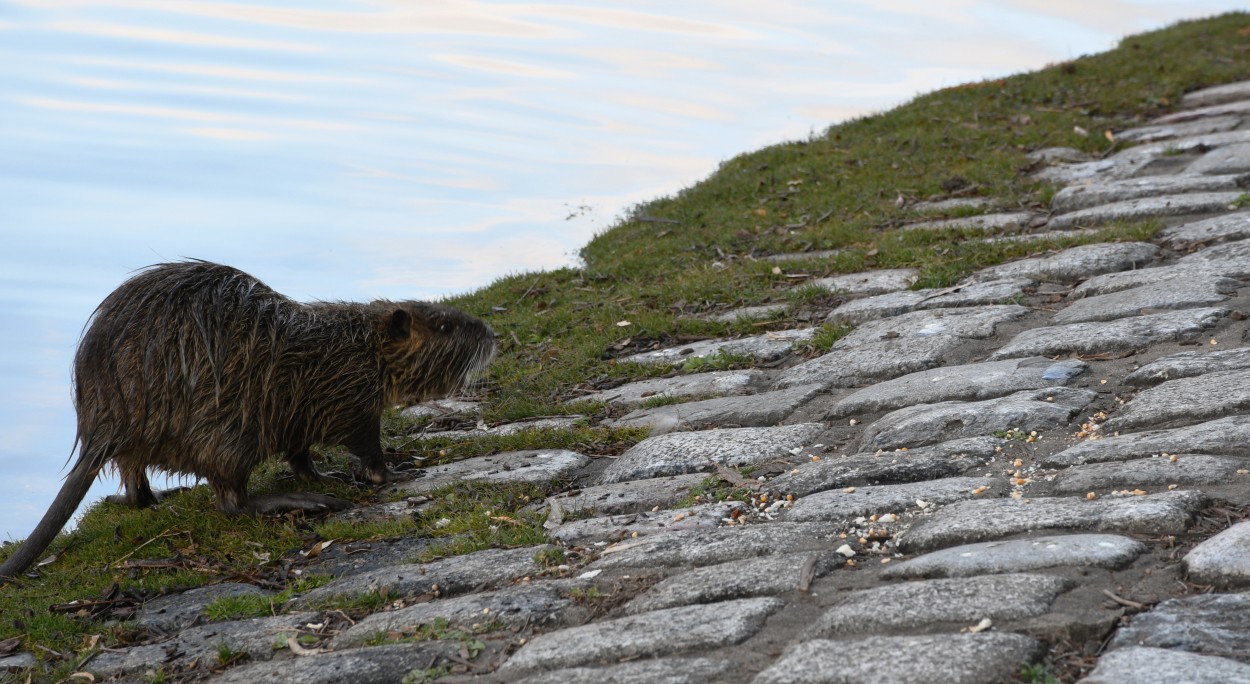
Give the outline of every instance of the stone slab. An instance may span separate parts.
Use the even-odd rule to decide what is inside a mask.
[[[524,420],[487,427],[479,426],[473,429],[463,430],[431,431],[424,431],[411,436],[420,439],[474,439],[482,437],[514,435],[528,431],[551,430],[567,430],[586,423],[588,419],[584,416],[570,415],[565,416]]]
[[[800,585],[803,565],[810,559],[813,563],[813,578],[821,577],[834,568],[842,565],[845,559],[831,552],[820,554],[808,554],[797,557],[786,554],[736,561],[693,569],[665,579],[628,603],[624,609],[627,614],[638,614],[682,605],[715,603],[721,601],[743,598],[786,594],[797,590]]]
[[[1183,559],[1191,582],[1213,585],[1223,588],[1250,585],[1250,522],[1240,522],[1195,546]]]
[[[1141,391],[1104,423],[1103,431],[1125,431],[1147,427],[1165,427],[1169,425],[1187,425],[1230,415],[1250,412],[1250,370],[1237,370],[1211,373],[1196,377],[1171,380]]]
[[[1031,163],[1074,163],[1092,161],[1092,155],[1075,148],[1059,146],[1038,149],[1025,155],[1025,159]]]
[[[1207,307],[1123,318],[1107,322],[1091,322],[1042,327],[1024,331],[990,356],[990,360],[996,360],[1029,356],[1055,356],[1065,354],[1091,354],[1129,352],[1159,343],[1194,339],[1206,330],[1216,325],[1229,312],[1224,308]]]
[[[363,645],[394,632],[407,636],[423,625],[430,626],[443,621],[448,625],[459,628],[469,628],[476,624],[485,625],[497,623],[507,626],[527,625],[548,626],[558,622],[558,617],[572,602],[568,595],[569,590],[578,586],[585,586],[588,582],[572,580],[526,582],[496,591],[479,592],[463,596],[429,601],[394,610],[382,610],[365,616],[334,638],[331,646],[336,650]]]
[[[978,197],[957,197],[943,200],[925,201],[917,202],[907,207],[911,211],[919,213],[934,213],[947,212],[959,209],[978,209],[990,206],[990,199]],[[1078,154],[1082,153],[1072,150]]]
[[[748,356],[760,362],[773,361],[790,354],[795,344],[807,341],[815,334],[816,327],[769,332],[761,335],[731,340],[709,340],[633,355],[619,359],[620,363],[638,363],[646,365],[681,365],[692,359],[705,359],[723,354],[738,356]]]
[[[731,395],[752,394],[767,389],[772,377],[764,371],[749,369],[747,370],[717,371],[702,373],[696,373],[669,378],[650,379],[627,384],[616,388],[578,397],[572,401],[588,401],[603,402],[615,406],[636,407],[650,399],[673,398],[702,398]]]
[[[759,524],[707,530],[687,530],[655,535],[617,543],[604,550],[599,559],[590,564],[591,569],[672,567],[683,566],[699,567],[750,558],[756,558],[778,554],[794,555],[833,550],[833,529],[825,524],[769,522]]]
[[[992,266],[970,275],[970,280],[1028,279],[1035,281],[1054,281],[1065,282],[1081,280],[1100,274],[1138,268],[1156,258],[1159,248],[1149,243],[1131,242],[1127,243],[1101,243],[1072,247],[1049,256],[1030,258]]]
[[[819,260],[832,259],[844,250],[833,249],[835,250],[816,250],[803,252],[781,253],[762,257],[764,260],[778,262],[810,260]]]
[[[1131,623],[1117,632],[1107,647],[1110,650],[1139,646],[1166,648],[1183,651],[1221,655],[1250,653],[1250,594],[1203,594],[1167,600],[1155,606],[1152,610],[1134,616]]]
[[[423,403],[405,408],[400,412],[403,416],[411,419],[430,418],[463,417],[475,420],[481,413],[480,403],[450,399],[443,399]]]
[[[1143,366],[1125,377],[1125,382],[1132,385],[1149,386],[1170,380],[1193,377],[1216,372],[1250,369],[1250,346],[1212,351],[1198,351],[1182,352],[1158,359]]]
[[[1181,106],[1187,108],[1205,107],[1250,99],[1250,81],[1239,81],[1200,89],[1184,94],[1181,99]]]
[[[1250,684],[1250,665],[1223,657],[1202,655],[1164,648],[1138,647],[1127,647],[1105,653],[1099,658],[1097,667],[1084,678],[1078,684],[1179,684]]]
[[[650,429],[651,436],[677,431],[686,431],[718,426],[763,427],[775,425],[783,421],[800,407],[814,398],[825,388],[822,384],[808,384],[754,395],[717,398],[636,410],[610,423],[614,428],[645,427]]]
[[[1005,279],[963,284],[953,288],[910,290],[862,298],[845,303],[829,314],[827,321],[855,324],[874,319],[894,316],[916,310],[1000,304],[1021,297],[1025,288],[1031,282],[1023,279]]]
[[[565,668],[524,678],[515,684],[702,684],[717,680],[727,673],[731,666],[731,662],[723,659],[672,657],[630,662],[604,667]]]
[[[988,232],[1027,227],[1035,216],[1027,212],[1011,212],[1007,213],[984,214],[962,217],[927,221],[909,224],[902,226],[903,230],[974,229]]]
[[[1133,532],[1151,534],[1179,534],[1185,531],[1207,499],[1198,492],[1178,490],[1141,496],[1088,499],[1072,497],[978,500],[963,501],[945,506],[895,537],[899,549],[909,553],[933,550],[950,546],[990,540],[1027,531],[1049,529],[1079,531]]]
[[[602,540],[615,541],[628,536],[640,537],[656,533],[676,530],[719,527],[737,510],[744,514],[749,510],[745,503],[738,501],[724,501],[697,505],[686,508],[661,510],[590,518],[565,523],[547,532],[550,539],[566,546],[583,546]]]
[[[1102,438],[1079,443],[1061,452],[1041,458],[1040,464],[1048,468],[1063,468],[1084,463],[1097,463],[1138,459],[1165,454],[1194,453],[1250,457],[1250,416],[1234,415],[1185,427],[1167,430],[1155,430]]]
[[[1228,115],[1206,118],[1183,123],[1154,125],[1133,128],[1118,132],[1115,137],[1120,140],[1144,143],[1155,142],[1168,139],[1229,131],[1238,127],[1241,123],[1241,117]]]
[[[587,456],[568,450],[529,450],[475,457],[442,465],[419,469],[415,473],[415,479],[396,483],[386,490],[408,495],[428,492],[441,487],[463,481],[506,482],[545,482],[569,476],[589,464],[590,460]]]
[[[1074,163],[1052,164],[1031,175],[1040,181],[1063,185],[1100,180],[1106,180],[1129,177],[1144,167],[1147,160],[1127,158],[1110,158]]]
[[[532,638],[497,671],[498,676],[509,678],[538,670],[549,670],[580,666],[604,661],[656,657],[715,648],[741,643],[759,631],[768,617],[785,605],[781,600],[773,598],[751,598],[708,605],[685,606],[604,621],[547,633]]]
[[[604,471],[600,479],[602,484],[711,470],[717,465],[735,466],[756,465],[776,460],[793,461],[795,457],[791,450],[801,448],[815,442],[826,429],[822,424],[807,423],[775,427],[730,428],[668,434],[647,438],[624,453]]]
[[[767,482],[766,489],[773,492],[801,497],[830,489],[862,485],[914,482],[951,477],[962,473],[971,468],[983,465],[994,457],[1008,441],[995,437],[977,437],[945,442],[925,447],[846,456],[827,456],[816,461],[809,461]]]
[[[1250,238],[1250,211],[1237,211],[1212,218],[1189,222],[1177,226],[1166,228],[1158,234],[1158,239],[1172,249],[1180,249],[1195,244],[1242,240]]]
[[[1250,143],[1241,143],[1218,148],[1205,153],[1185,169],[1186,174],[1195,174],[1220,175],[1243,173],[1250,169]]]
[[[788,310],[789,306],[785,304],[768,304],[741,308],[705,316],[706,320],[717,322],[731,323],[758,320],[768,320]]]
[[[152,599],[145,602],[135,618],[135,623],[145,629],[166,633],[175,632],[204,618],[203,610],[209,604],[221,598],[250,595],[261,596],[273,594],[253,585],[238,583],[222,583],[197,588]]]
[[[1081,494],[1111,490],[1131,490],[1149,486],[1174,485],[1183,486],[1221,484],[1234,480],[1237,471],[1250,467],[1250,460],[1236,457],[1193,454],[1176,454],[1176,460],[1158,457],[1119,462],[1096,463],[1073,466],[1057,474],[1051,484],[1051,492],[1055,494]]]
[[[854,393],[839,401],[827,414],[831,418],[896,409],[917,404],[928,404],[946,401],[972,401],[996,398],[1019,391],[1062,385],[1084,372],[1088,367],[1086,363],[1076,360],[1053,361],[1043,357],[1026,358],[943,367],[922,371],[879,383]]]
[[[1133,199],[1205,192],[1243,192],[1245,187],[1250,187],[1250,173],[1218,175],[1179,175],[1151,176],[1069,186],[1061,189],[1052,198],[1051,207],[1055,212],[1066,213]]]
[[[899,484],[858,486],[851,493],[840,489],[827,490],[799,498],[784,515],[785,520],[795,522],[832,522],[841,523],[876,514],[901,513],[905,510],[916,508],[918,499],[934,505],[974,498],[1001,495],[1010,489],[1003,480],[985,477],[953,477],[936,480]]]
[[[874,270],[807,281],[806,285],[840,293],[856,295],[872,295],[908,289],[915,281],[920,273],[915,269],[906,268],[902,269],[890,269]]]
[[[974,402],[951,401],[911,406],[896,410],[880,418],[864,431],[859,448],[861,452],[921,446],[962,438],[990,435],[1013,429],[1043,432],[1068,425],[1079,412],[1096,398],[1096,393],[1086,390],[1058,387],[1018,392],[1004,397]]]
[[[972,339],[983,339],[993,335],[998,325],[1019,319],[1030,313],[1025,307],[1013,305],[992,305],[950,309],[921,310],[877,320],[867,321],[833,344],[828,353],[786,369],[778,377],[776,386],[785,387],[817,383],[827,387],[851,387],[881,381],[938,366]]]
[[[345,681],[354,684],[391,684],[402,681],[414,670],[445,665],[459,661],[460,642],[453,640],[387,645],[291,658],[276,659],[266,662],[245,664],[231,668],[221,675],[210,680],[215,684],[250,684],[299,682],[303,684],[338,684]]]
[[[906,636],[834,641],[819,639],[802,642],[787,649],[775,664],[763,671],[753,680],[753,684],[914,684],[918,682],[941,682],[945,684],[996,684],[1012,680],[1024,666],[1040,658],[1045,652],[1045,646],[1032,637],[1006,632],[986,632],[977,634],[949,634]]]
[[[1049,228],[1057,230],[1093,226],[1116,221],[1214,213],[1230,210],[1233,202],[1243,193],[1239,191],[1199,192],[1184,194],[1141,197],[1078,210],[1056,216],[1047,224]]]
[[[1242,279],[1250,276],[1250,241],[1234,241],[1214,245],[1182,257],[1176,264],[1181,267],[1201,267],[1224,276]]]
[[[215,623],[188,628],[177,633],[172,639],[153,644],[105,651],[92,658],[82,669],[98,676],[109,677],[144,672],[161,663],[168,668],[185,668],[197,665],[207,670],[219,665],[219,655],[223,646],[233,653],[246,654],[253,661],[264,661],[274,657],[274,643],[285,643],[289,637],[299,634],[306,624],[318,622],[319,614],[310,612],[300,612],[271,617]]]
[[[704,474],[695,473],[683,475],[629,481],[589,487],[551,497],[545,502],[545,506],[558,505],[564,513],[578,514],[585,511],[593,511],[602,515],[642,512],[656,507],[667,508],[687,497],[692,489],[700,485],[707,478]]]
[[[864,634],[886,634],[904,630],[928,629],[940,625],[950,625],[956,629],[975,625],[986,617],[996,622],[1034,617],[1048,612],[1053,599],[1076,586],[1071,580],[1049,575],[1020,573],[964,578],[925,580],[892,584],[848,593],[818,618],[806,632],[808,639]]]
[[[413,563],[389,566],[347,575],[316,588],[294,599],[291,604],[298,607],[313,606],[335,598],[351,598],[375,593],[386,587],[389,596],[396,598],[426,594],[437,590],[440,596],[450,596],[489,586],[506,584],[512,580],[537,573],[542,569],[534,559],[535,554],[554,547],[547,545],[509,549],[490,549],[427,563]]]
[[[994,574],[1027,572],[1057,567],[1090,567],[1118,569],[1129,564],[1146,551],[1146,545],[1123,536],[1108,534],[1074,534],[972,544],[940,550],[888,566],[882,576],[891,579],[961,577]]]
[[[1184,309],[1214,305],[1227,300],[1242,285],[1239,281],[1216,275],[1203,274],[1190,278],[1179,278],[1160,283],[1144,285],[1111,293],[1092,296],[1077,300],[1053,316],[1052,323],[1058,325],[1094,321],[1108,321],[1138,315],[1144,310]]]

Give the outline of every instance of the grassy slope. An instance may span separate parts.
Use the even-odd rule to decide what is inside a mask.
[[[753,333],[769,327],[699,322],[683,315],[769,302],[831,304],[830,298],[795,286],[805,279],[874,268],[916,266],[923,274],[918,287],[942,286],[977,268],[1045,249],[1093,239],[1067,238],[1057,243],[987,245],[958,239],[967,233],[894,230],[906,215],[896,201],[925,199],[964,183],[966,193],[994,198],[1001,206],[1041,208],[1052,191],[1026,178],[1024,152],[1062,144],[1101,154],[1112,146],[1102,132],[1134,125],[1172,108],[1185,90],[1250,78],[1250,15],[1238,14],[1176,26],[1125,40],[1116,50],[1015,77],[971,84],[924,95],[893,111],[841,124],[810,140],[781,144],[732,158],[706,180],[676,195],[636,208],[631,218],[592,240],[582,251],[586,267],[512,276],[451,303],[489,319],[504,343],[486,398],[487,421],[605,409],[561,403],[599,382],[657,373],[642,367],[604,362],[605,349],[622,341]],[[215,512],[204,487],[174,498],[156,511],[134,511],[98,504],[82,519],[77,532],[56,545],[64,553],[35,580],[0,588],[0,640],[19,635],[27,648],[40,645],[65,653],[64,670],[89,653],[90,635],[101,634],[100,646],[126,642],[127,628],[48,606],[99,597],[113,584],[133,596],[231,578],[278,580],[275,561],[323,539],[401,534],[456,536],[450,554],[494,544],[529,543],[541,536],[540,522],[518,510],[547,491],[544,487],[478,488],[461,486],[438,496],[442,509],[414,524],[354,527],[281,519],[226,518]],[[514,448],[571,447],[593,454],[616,452],[641,438],[641,433],[584,428],[475,442],[447,440],[407,447],[427,463]],[[841,249],[833,259],[775,264],[752,257],[808,249]],[[282,465],[272,464],[254,477],[253,491],[290,487]],[[1149,236],[1151,226],[1114,226],[1097,239]],[[127,568],[127,560],[173,559],[165,568]],[[365,500],[367,490],[338,487],[328,491]],[[784,317],[768,324],[775,328],[801,325]],[[450,527],[431,524],[445,515],[456,519]]]

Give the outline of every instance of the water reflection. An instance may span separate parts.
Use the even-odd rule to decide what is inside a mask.
[[[187,255],[233,264],[297,298],[350,299],[432,297],[478,287],[503,274],[571,264],[574,251],[629,204],[674,191],[711,171],[718,161],[754,147],[823,130],[832,121],[881,108],[936,87],[1023,70],[1109,46],[1123,33],[1239,6],[1231,0],[1078,2],[1066,0],[727,3],[695,0],[536,4],[458,0],[436,3],[376,1],[0,0],[0,356],[0,535],[24,536],[53,497],[74,434],[68,382],[75,339],[96,304],[134,268]]]

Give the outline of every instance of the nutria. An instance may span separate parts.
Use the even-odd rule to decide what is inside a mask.
[[[122,284],[100,304],[85,327],[73,364],[78,458],[51,506],[26,542],[0,568],[0,576],[12,576],[28,567],[62,529],[103,467],[117,468],[124,487],[123,502],[144,507],[159,500],[148,483],[147,470],[202,477],[212,486],[219,509],[228,513],[324,508],[347,502],[313,492],[248,498],[248,475],[264,459],[282,454],[300,479],[317,479],[309,451],[312,445],[343,445],[359,459],[363,476],[380,485],[389,478],[380,443],[380,418],[385,406],[448,396],[486,366],[496,349],[493,331],[481,320],[446,306],[422,302],[300,303],[278,293],[250,275],[230,267],[198,260],[150,266]]]

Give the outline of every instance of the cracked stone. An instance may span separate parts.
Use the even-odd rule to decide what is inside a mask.
[[[955,628],[974,625],[984,617],[996,621],[1017,620],[1047,613],[1054,598],[1076,586],[1070,579],[1038,574],[1002,574],[967,578],[924,580],[883,586],[848,593],[817,619],[807,632],[807,638],[835,637],[847,635],[889,633],[897,630],[930,628],[948,623]]]
[[[832,418],[896,409],[917,404],[928,404],[951,400],[968,401],[991,399],[1020,391],[1061,385],[1084,372],[1088,367],[1086,363],[1076,360],[1052,361],[1043,357],[1028,358],[943,367],[922,371],[879,383],[854,393],[839,401],[827,415]]]
[[[1164,357],[1143,366],[1127,376],[1124,381],[1129,384],[1144,386],[1154,385],[1164,381],[1197,376],[1215,372],[1250,369],[1250,347],[1242,347],[1234,349],[1213,351],[1200,351],[1182,352]]]
[[[723,354],[738,356],[748,356],[759,362],[770,362],[790,354],[795,343],[805,342],[811,338],[817,329],[813,328],[805,328],[770,332],[762,335],[732,340],[710,340],[638,354],[619,359],[620,363],[637,363],[649,365],[681,365],[692,359],[705,359]]]
[[[573,580],[553,580],[529,582],[495,591],[482,592],[454,598],[438,599],[394,610],[382,610],[366,616],[337,636],[332,643],[334,650],[365,645],[392,632],[411,633],[421,626],[443,621],[452,626],[469,627],[475,624],[500,623],[506,626],[528,625],[551,625],[572,602],[567,593],[574,587],[585,586],[586,582]]]
[[[575,402],[591,401],[602,402],[615,406],[636,407],[651,399],[674,398],[704,398],[716,396],[751,394],[767,389],[771,379],[769,373],[753,370],[717,371],[646,380],[626,384],[616,388],[582,396],[570,401]]]
[[[888,566],[882,576],[890,579],[959,577],[1032,571],[1058,567],[1091,567],[1117,569],[1126,566],[1146,551],[1146,545],[1123,536],[1108,534],[1073,534],[971,544],[941,550]]]
[[[1108,645],[1109,650],[1138,646],[1154,647],[1219,655],[1250,652],[1250,594],[1203,594],[1168,600],[1157,605],[1150,611],[1137,614],[1129,625],[1119,630]]]
[[[1165,229],[1159,233],[1158,238],[1165,244],[1174,249],[1180,249],[1193,244],[1213,243],[1242,240],[1250,238],[1250,211],[1239,211],[1207,219],[1186,223]]]
[[[600,558],[589,565],[591,569],[671,567],[680,566],[699,567],[732,561],[782,554],[792,555],[800,553],[833,551],[833,531],[828,525],[816,523],[792,523],[770,522],[761,524],[701,530],[687,530],[653,535],[635,540],[620,541],[604,550]]]
[[[1226,300],[1242,285],[1239,281],[1215,275],[1204,275],[1192,278],[1178,279],[1156,284],[1145,285],[1112,293],[1098,295],[1076,300],[1066,308],[1055,314],[1052,320],[1054,324],[1064,324],[1095,321],[1107,321],[1137,315],[1144,310],[1169,309],[1182,309],[1217,304]]]
[[[990,356],[990,360],[996,360],[1028,356],[1056,356],[1064,354],[1096,354],[1134,351],[1161,342],[1192,340],[1229,313],[1226,309],[1213,307],[1183,310],[1123,318],[1107,322],[1086,322],[1036,328],[1019,333],[1008,343]]]
[[[524,678],[515,684],[701,684],[716,680],[727,672],[731,666],[731,661],[706,658],[686,658],[674,657],[630,662],[606,667],[589,667],[567,668]]]
[[[1226,191],[1222,192],[1197,192],[1186,194],[1141,197],[1073,211],[1052,218],[1048,224],[1049,228],[1059,230],[1067,228],[1087,227],[1115,221],[1212,213],[1227,211],[1235,200],[1242,195],[1242,191]]]
[[[886,269],[867,271],[808,281],[806,285],[836,292],[857,295],[873,295],[907,289],[918,278],[918,271],[914,269]]]
[[[653,436],[681,430],[690,430],[721,425],[735,425],[745,427],[764,427],[778,424],[822,391],[823,386],[819,384],[810,384],[755,395],[719,398],[636,410],[611,423],[613,427],[648,427]]]
[[[969,279],[976,280],[994,280],[1008,278],[1019,278],[1037,281],[1056,281],[1065,282],[1085,279],[1095,275],[1136,268],[1153,260],[1158,254],[1158,247],[1147,243],[1133,242],[1129,243],[1102,243],[1079,246],[1063,250],[1050,256],[1032,258],[996,265],[974,273]]]
[[[632,535],[638,537],[660,532],[688,529],[720,527],[725,519],[730,518],[735,510],[746,514],[749,510],[745,503],[738,501],[726,501],[696,505],[686,508],[643,512],[591,518],[565,523],[548,532],[550,539],[568,546],[585,546],[600,540],[615,540]]]
[[[535,574],[542,569],[533,558],[538,553],[554,547],[547,545],[511,549],[490,549],[427,563],[413,563],[389,566],[347,575],[316,588],[294,599],[291,604],[298,607],[315,605],[336,597],[356,597],[375,593],[385,587],[389,596],[397,599],[437,591],[440,596],[448,596],[468,592],[486,586],[504,584],[514,579]]]
[[[1166,648],[1136,647],[1127,647],[1105,653],[1099,658],[1096,668],[1084,678],[1078,684],[1176,684],[1181,681],[1187,684],[1250,684],[1250,666],[1228,658],[1195,654]]]
[[[636,480],[589,487],[548,498],[545,503],[546,508],[555,503],[566,513],[579,514],[588,510],[603,515],[623,514],[645,511],[656,507],[667,508],[686,497],[707,478],[704,474],[697,473],[682,475]]]
[[[1063,451],[1041,459],[1041,465],[1048,468],[1063,468],[1084,463],[1094,463],[1140,459],[1165,453],[1176,454],[1180,452],[1250,457],[1250,416],[1235,415],[1190,426],[1167,430],[1155,430],[1102,438],[1079,443]]]
[[[1013,429],[1042,432],[1068,425],[1078,413],[1098,396],[1093,391],[1059,387],[1019,392],[1004,397],[976,402],[949,401],[911,406],[896,410],[880,418],[865,430],[860,445],[860,452],[920,446],[962,438],[989,435]]]
[[[416,471],[416,479],[396,483],[386,490],[409,495],[427,492],[452,483],[464,481],[507,482],[545,482],[567,476],[586,466],[590,460],[587,456],[568,450],[527,450],[471,458],[442,465],[423,468]]]
[[[846,561],[840,556],[828,552],[821,554],[809,554],[806,559],[793,557],[787,554],[736,561],[693,569],[665,579],[628,603],[624,609],[627,614],[638,614],[682,605],[715,603],[721,601],[751,597],[777,595],[795,591],[800,585],[803,566],[808,560],[812,563],[814,579],[823,576]]]
[[[1250,406],[1250,370],[1237,370],[1211,373],[1196,377],[1171,380],[1142,391],[1116,412],[1103,426],[1104,432],[1124,431],[1145,426],[1158,427],[1172,425],[1186,425],[1234,414],[1245,413]]]
[[[758,464],[778,460],[794,460],[793,450],[802,448],[814,442],[826,430],[822,424],[808,423],[775,427],[727,428],[695,432],[673,433],[647,438],[624,453],[604,471],[600,479],[603,484],[710,470],[719,464],[733,467]]]
[[[1045,652],[1044,644],[1031,637],[1007,632],[986,632],[977,634],[947,634],[887,637],[834,641],[819,639],[802,642],[787,649],[775,664],[763,671],[753,680],[753,684],[912,684],[916,682],[942,682],[946,684],[997,684],[1016,677],[1024,666],[1039,659]]]
[[[1070,186],[1061,189],[1052,197],[1051,206],[1055,212],[1065,213],[1133,199],[1204,192],[1226,192],[1239,191],[1250,186],[1250,174],[1228,174],[1224,175],[1196,175],[1152,176]]]
[[[854,485],[883,484],[925,481],[955,476],[971,468],[983,465],[994,457],[1008,441],[993,437],[976,437],[950,441],[926,447],[877,453],[827,457],[804,463],[768,482],[767,487],[770,491],[804,497],[817,492]]]
[[[670,655],[737,644],[751,637],[762,628],[767,617],[781,608],[785,602],[774,598],[750,598],[740,600],[667,609],[570,628],[533,637],[496,672],[500,675],[513,677],[529,672],[578,666],[608,660],[614,661]]]
[[[943,479],[912,483],[855,487],[852,493],[836,488],[798,498],[784,515],[785,520],[793,522],[840,522],[876,514],[899,513],[917,506],[917,500],[923,500],[931,504],[940,504],[974,498],[981,495],[992,496],[992,492],[1002,492],[1008,490],[1003,480],[985,477],[954,477]]]
[[[901,550],[910,553],[933,550],[950,546],[990,540],[1032,530],[1057,529],[1077,531],[1132,532],[1150,534],[1179,534],[1187,530],[1196,514],[1207,501],[1199,492],[1177,490],[1150,495],[1094,499],[1061,497],[1022,499],[971,500],[950,504],[916,523],[908,530],[896,536],[896,543]]]
[[[872,319],[889,317],[917,310],[997,304],[1020,297],[1030,281],[1022,279],[1007,279],[964,284],[950,288],[903,291],[857,299],[843,304],[829,314],[827,321],[859,324]]]
[[[986,214],[928,221],[908,224],[901,227],[905,230],[936,230],[956,228],[963,229],[978,229],[986,232],[1027,227],[1033,219],[1033,215],[1027,212],[1014,212],[1010,213]]]
[[[1079,494],[1095,491],[1133,489],[1147,486],[1170,485],[1200,485],[1225,483],[1236,477],[1236,471],[1250,467],[1250,462],[1243,458],[1194,454],[1176,454],[1177,461],[1158,457],[1119,462],[1097,463],[1073,466],[1057,474],[1052,482],[1052,492],[1058,494]]]
[[[1209,584],[1224,588],[1250,584],[1250,522],[1240,522],[1195,546],[1183,559],[1191,581],[1200,584]]]

